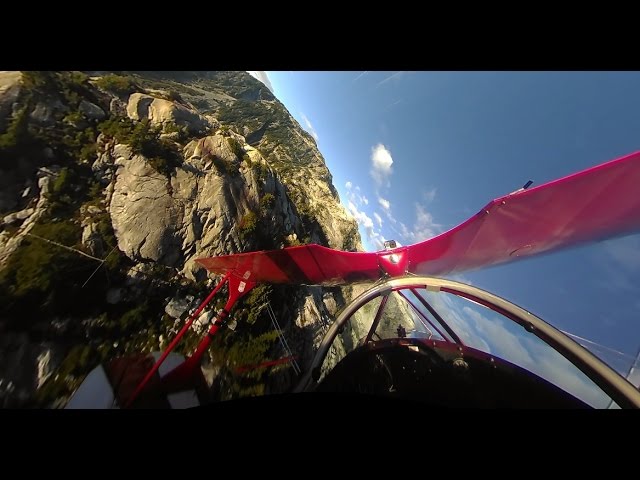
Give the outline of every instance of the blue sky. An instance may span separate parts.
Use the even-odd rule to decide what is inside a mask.
[[[331,172],[342,201],[358,221],[366,250],[377,250],[383,238],[410,244],[450,229],[475,213],[490,200],[521,187],[529,178],[537,185],[635,151],[640,150],[640,72],[267,72],[261,76],[301,125],[314,136]],[[465,274],[461,279],[511,300],[562,329],[634,357],[640,346],[640,234]],[[602,355],[612,363],[624,360],[620,355]]]

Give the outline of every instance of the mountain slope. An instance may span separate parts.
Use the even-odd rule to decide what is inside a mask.
[[[361,248],[356,223],[342,206],[317,145],[265,86],[244,72],[28,72],[0,72],[0,213],[3,217],[0,235],[0,403],[5,406],[62,405],[89,370],[102,361],[127,353],[159,350],[179,327],[181,318],[207,292],[206,273],[192,261],[199,257],[281,247],[311,242],[348,250]],[[283,355],[265,308],[270,304],[279,316],[292,348],[306,365],[330,318],[349,296],[350,290],[261,286],[251,293],[235,313],[237,327],[216,337],[206,370],[219,399],[287,389],[295,378],[287,365],[238,376],[234,368]],[[194,333],[177,348],[188,354],[198,340]],[[214,313],[208,310],[196,328]]]

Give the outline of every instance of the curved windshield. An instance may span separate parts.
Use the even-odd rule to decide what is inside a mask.
[[[348,318],[335,336],[321,367],[320,380],[347,354],[366,342],[395,338],[407,338],[430,339],[457,342],[493,355],[532,372],[596,408],[618,407],[607,394],[566,358],[543,341],[510,319],[491,309],[455,294],[438,291],[430,291],[423,287],[407,287],[384,293],[370,300]]]

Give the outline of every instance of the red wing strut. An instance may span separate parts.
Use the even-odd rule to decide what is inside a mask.
[[[388,251],[367,253],[338,251],[317,245],[313,245],[200,259],[196,260],[210,271],[220,274],[231,272],[238,276],[249,275],[252,281],[276,283],[336,285],[358,281],[378,279],[384,273],[395,276],[409,272],[418,274],[440,276],[505,263],[530,256],[640,231],[640,152],[629,155],[527,190],[521,190],[491,201],[478,213],[463,223],[442,234],[417,244]]]

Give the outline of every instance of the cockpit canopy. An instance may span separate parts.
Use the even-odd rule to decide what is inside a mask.
[[[312,377],[301,383],[303,389],[317,389],[333,370],[365,350],[387,349],[392,346],[403,346],[417,350],[428,348],[451,363],[458,357],[465,363],[465,355],[474,357],[475,361],[492,363],[530,377],[540,379],[551,388],[556,387],[589,406],[597,408],[615,408],[628,401],[624,395],[640,396],[637,390],[623,378],[596,357],[565,335],[528,312],[500,298],[476,288],[456,282],[425,277],[406,277],[401,279],[390,280],[365,292],[343,311],[325,337],[312,366]],[[448,358],[448,351],[458,351],[457,357]],[[376,354],[379,359],[385,356],[379,350]]]

